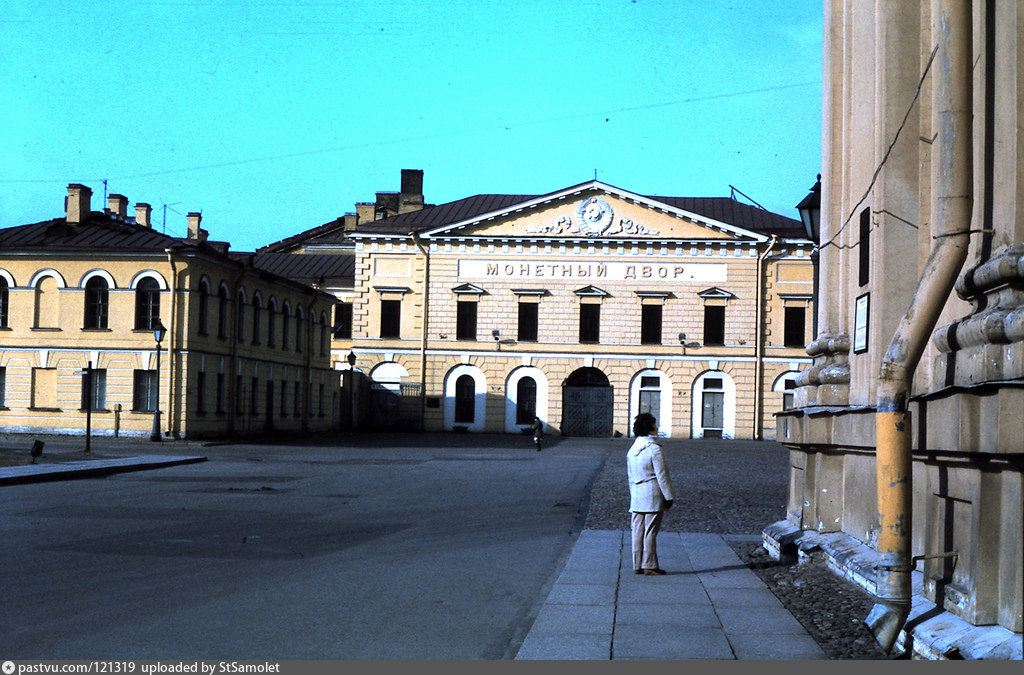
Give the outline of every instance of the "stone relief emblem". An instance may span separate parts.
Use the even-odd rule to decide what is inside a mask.
[[[580,231],[587,236],[598,236],[605,232],[611,224],[613,219],[613,212],[608,202],[599,197],[591,197],[580,202],[576,210],[576,223]]]
[[[568,215],[561,216],[557,222],[539,225],[528,226],[525,231],[529,234],[581,234],[589,237],[606,236],[619,234],[630,235],[658,235],[659,231],[634,222],[626,218],[620,218],[616,221],[612,208],[606,200],[600,197],[593,196],[585,199],[577,204],[573,218]]]

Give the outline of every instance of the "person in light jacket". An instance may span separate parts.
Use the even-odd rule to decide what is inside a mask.
[[[627,474],[630,492],[633,564],[635,574],[660,575],[667,573],[659,566],[656,545],[656,537],[660,529],[664,511],[672,506],[674,498],[671,480],[660,446],[656,440],[657,422],[651,413],[641,413],[634,419],[633,430],[636,439],[627,453]]]

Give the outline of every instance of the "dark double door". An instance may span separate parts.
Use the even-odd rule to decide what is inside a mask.
[[[584,368],[575,372],[567,379],[563,389],[563,407],[562,434],[568,436],[595,437],[610,437],[613,432],[613,390],[604,374],[593,368]]]

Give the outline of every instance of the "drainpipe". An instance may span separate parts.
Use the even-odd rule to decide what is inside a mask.
[[[908,404],[912,377],[934,327],[967,257],[973,200],[972,132],[971,3],[954,0],[938,0],[934,4],[939,42],[939,72],[934,84],[938,155],[933,176],[936,198],[936,232],[932,249],[919,282],[881,364],[877,391],[876,428],[876,452],[879,530],[877,547],[876,603],[865,621],[886,653],[890,652],[910,612],[912,595],[911,581],[912,471],[911,424]]]
[[[168,366],[167,387],[168,397],[167,414],[165,418],[166,430],[169,435],[173,431],[175,415],[174,408],[178,400],[173,387],[174,381],[175,350],[174,346],[177,299],[177,270],[173,255],[174,251],[173,247],[165,249],[171,269],[170,308],[169,326],[167,327],[168,351]]]
[[[419,397],[420,417],[420,429],[424,429],[425,421],[425,406],[426,364],[426,352],[428,339],[429,307],[429,253],[420,240],[416,232],[410,232],[409,235],[424,257],[422,301],[423,307],[422,311],[420,357],[420,393]]]
[[[771,235],[768,244],[763,254],[759,255],[757,263],[755,355],[754,402],[754,421],[753,436],[754,440],[761,440],[763,424],[762,417],[763,353],[765,310],[762,306],[766,295],[764,291],[764,262],[776,244],[777,239],[776,235]]]

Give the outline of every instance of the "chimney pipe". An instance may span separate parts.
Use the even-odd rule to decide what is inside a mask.
[[[116,194],[110,194],[108,197],[108,208],[110,212],[118,218],[123,220],[127,214],[128,199],[124,195]]]
[[[66,199],[66,222],[71,223],[80,223],[89,217],[91,210],[90,204],[92,191],[86,186],[79,184],[68,184],[68,195]]]
[[[404,213],[419,210],[423,208],[423,170],[403,169],[401,173],[401,183],[399,205],[399,213]]]
[[[201,228],[200,225],[202,217],[201,213],[195,212],[191,212],[187,214],[188,230],[188,238],[203,242],[207,240],[207,231]]]
[[[150,220],[152,208],[151,205],[144,203],[137,203],[135,207],[136,215],[136,223],[146,228],[150,228],[151,224]]]

